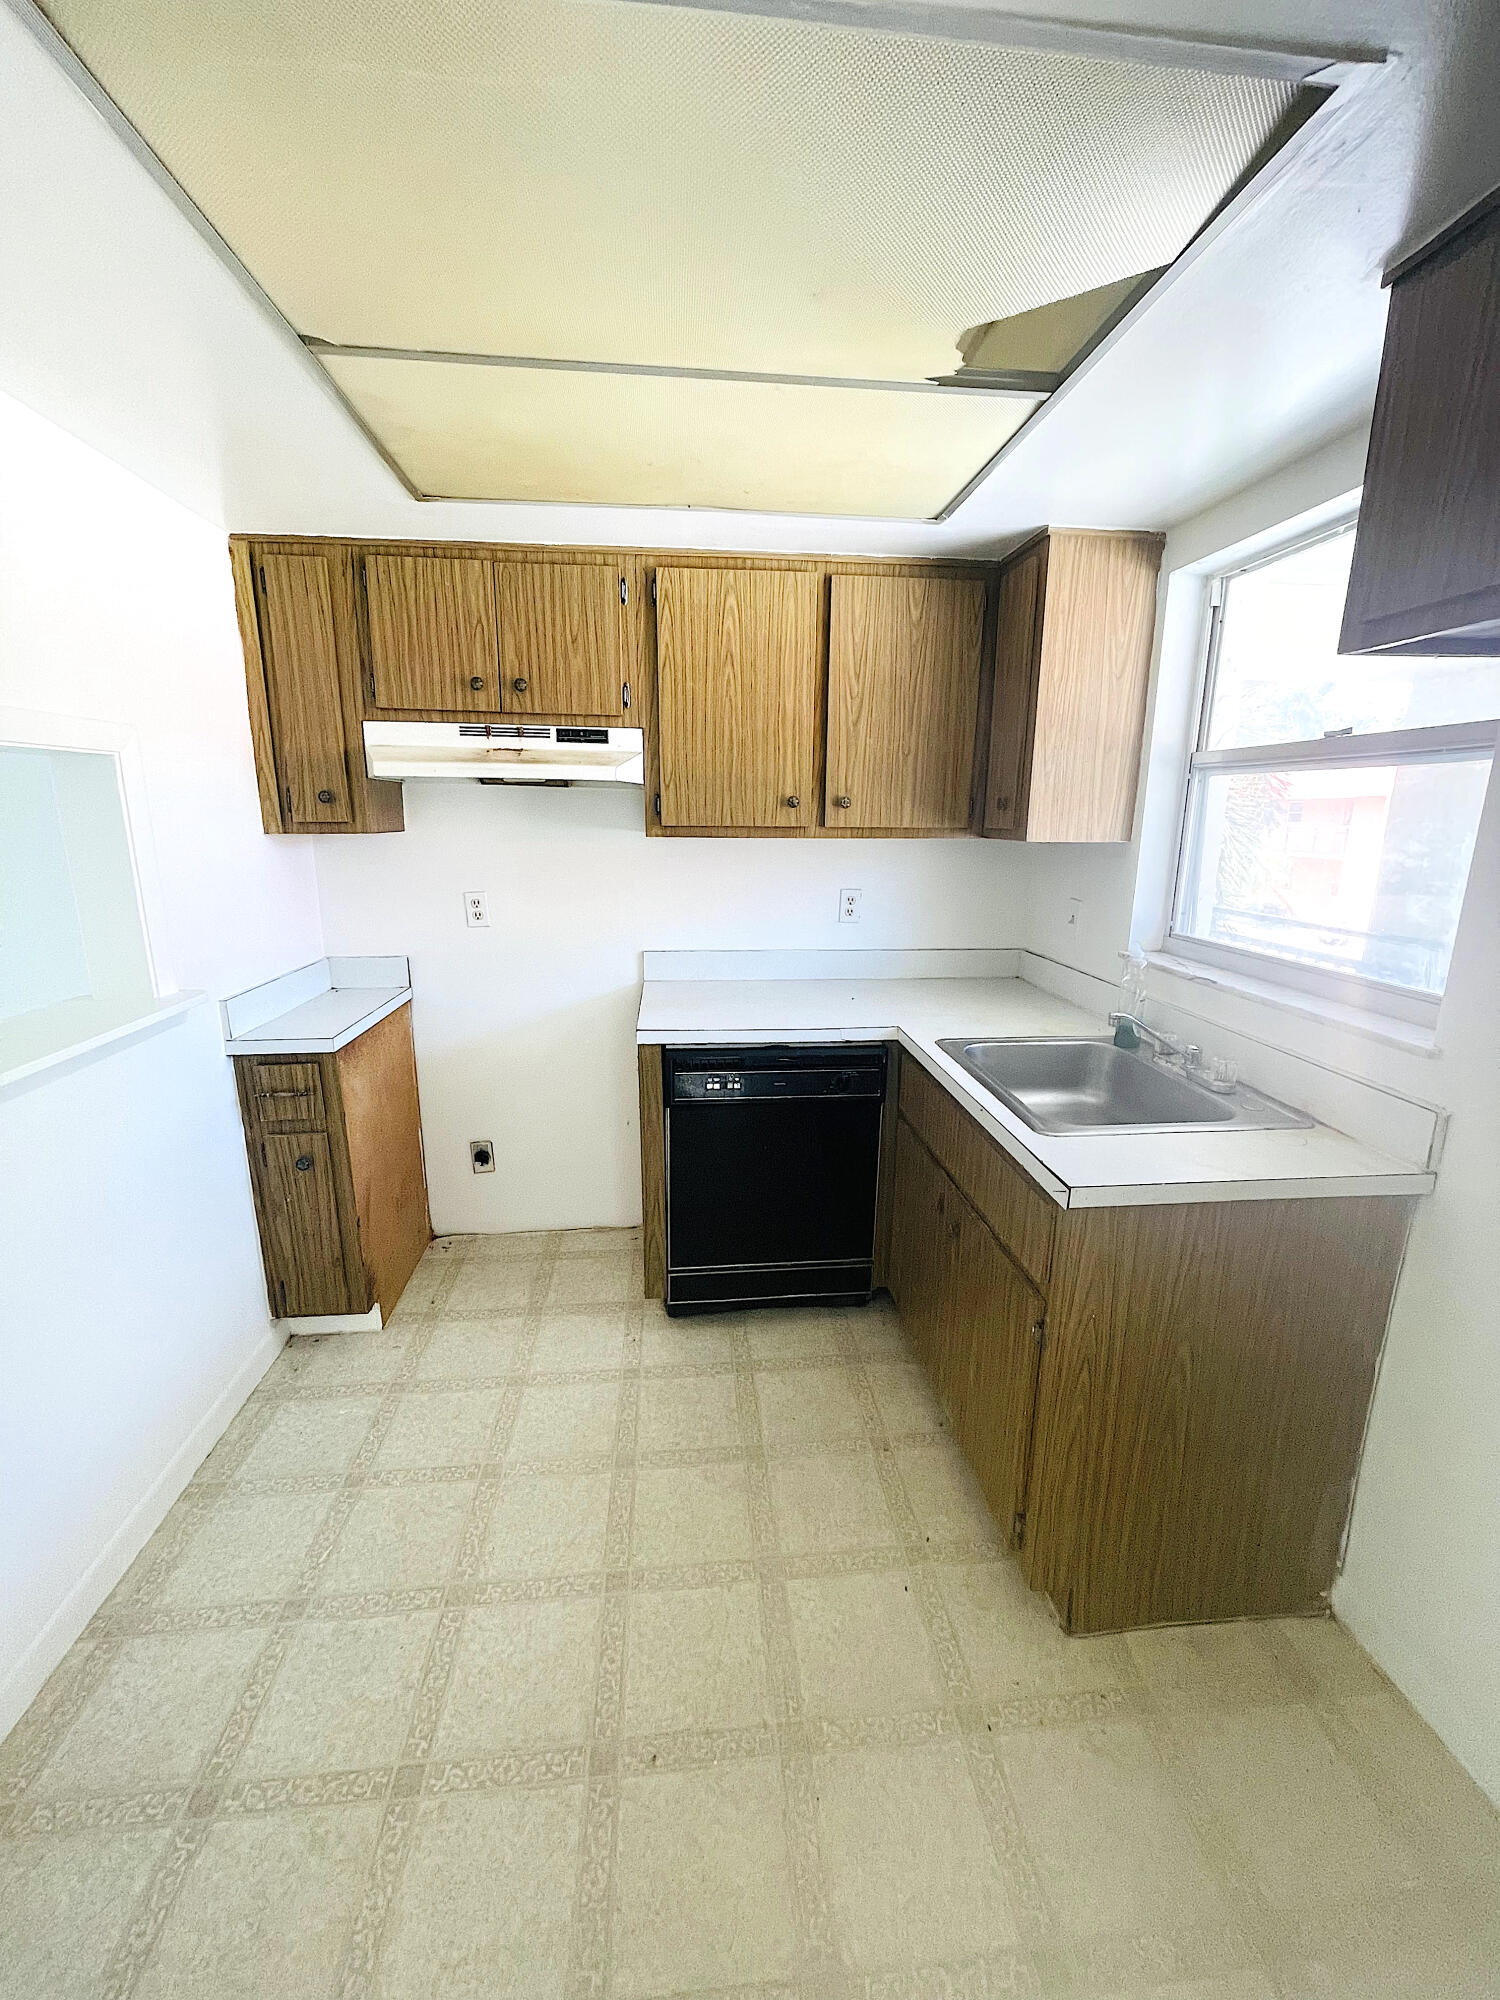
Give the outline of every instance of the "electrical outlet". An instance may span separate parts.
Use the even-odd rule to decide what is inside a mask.
[[[857,888],[848,888],[840,890],[838,921],[842,923],[858,924],[861,919],[861,907],[862,891]]]
[[[480,891],[466,891],[464,895],[465,919],[468,927],[489,927],[490,920],[488,914],[487,893]]]
[[[471,1169],[475,1174],[495,1172],[494,1150],[491,1142],[487,1140],[474,1140],[470,1141]]]

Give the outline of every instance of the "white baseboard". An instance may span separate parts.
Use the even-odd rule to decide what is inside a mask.
[[[381,1330],[384,1324],[381,1308],[378,1301],[366,1314],[357,1314],[309,1316],[288,1316],[277,1321],[275,1325],[291,1337],[335,1333]]]
[[[71,1646],[143,1548],[212,1448],[285,1345],[285,1336],[275,1324],[268,1324],[245,1361],[74,1585],[0,1682],[0,1739],[13,1728]]]

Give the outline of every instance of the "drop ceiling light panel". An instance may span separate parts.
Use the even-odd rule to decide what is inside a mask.
[[[326,355],[324,361],[348,400],[426,496],[742,509],[788,513],[923,518],[938,512],[978,465],[999,450],[1039,401],[978,393],[824,388],[788,384],[500,368],[471,364]]]
[[[1270,137],[1296,92],[1286,81],[605,0],[319,0],[49,0],[52,21],[299,332],[341,345],[917,382],[953,370],[960,333],[1123,280],[1174,259]],[[485,497],[579,498],[544,488],[601,442],[583,430],[607,403],[639,415],[652,401],[642,389],[558,389],[512,371],[445,371],[371,362],[338,378],[421,491],[454,486],[429,471],[455,465],[455,397],[472,392],[474,426],[506,447],[489,475],[470,445],[462,485]],[[742,396],[681,396],[676,409],[707,412],[720,451],[737,420],[828,424],[825,458],[851,513],[885,512],[879,437],[914,438],[898,401],[872,424],[869,497],[859,503],[847,414],[810,415],[844,390]],[[924,399],[933,434],[924,475],[943,457],[955,491],[984,461],[1015,409],[973,423],[966,461],[945,458],[958,422]],[[740,437],[725,482],[751,492],[765,444]],[[641,464],[634,485],[653,486],[657,469]],[[390,368],[378,391],[367,370]]]

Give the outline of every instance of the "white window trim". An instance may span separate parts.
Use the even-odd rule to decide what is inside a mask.
[[[1193,856],[1193,807],[1196,776],[1216,770],[1267,771],[1303,764],[1332,769],[1395,763],[1409,764],[1495,753],[1500,726],[1494,720],[1211,750],[1206,745],[1217,677],[1223,604],[1228,584],[1235,578],[1350,530],[1357,517],[1357,510],[1256,552],[1254,557],[1208,574],[1208,624],[1196,686],[1196,724],[1184,772],[1175,861],[1162,953],[1190,965],[1199,965],[1302,995],[1434,1029],[1442,998],[1356,974],[1303,965],[1275,955],[1207,941],[1177,929],[1177,918]]]

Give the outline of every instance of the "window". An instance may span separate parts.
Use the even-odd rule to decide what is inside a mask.
[[[0,743],[0,1070],[28,1063],[140,1016],[153,1007],[155,995],[121,784],[120,761],[113,753]]]
[[[1500,707],[1500,660],[1471,657],[1340,657],[1336,647],[1354,542],[1353,521],[1213,579],[1207,665],[1196,749],[1193,754],[1169,944],[1180,953],[1419,1021],[1432,1018],[1443,990],[1490,769]]]

